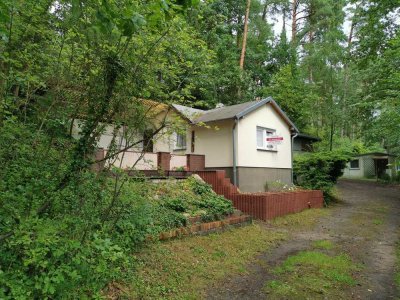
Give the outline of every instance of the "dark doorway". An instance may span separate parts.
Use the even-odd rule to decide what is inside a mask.
[[[388,163],[388,159],[374,159],[375,162],[376,174],[378,178],[381,178],[385,176]]]

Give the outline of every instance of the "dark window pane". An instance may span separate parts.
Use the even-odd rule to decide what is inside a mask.
[[[357,160],[352,160],[350,163],[350,168],[357,169],[359,168],[359,159],[355,159]]]

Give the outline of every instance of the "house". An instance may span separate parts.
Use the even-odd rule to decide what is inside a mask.
[[[395,176],[396,171],[395,164],[395,157],[394,155],[382,152],[372,152],[374,153],[359,154],[354,156],[351,161],[347,163],[346,168],[345,166],[343,177],[346,178],[383,178],[389,176]]]
[[[222,106],[209,110],[201,110],[175,104],[170,106],[146,100],[148,104],[154,105],[158,111],[155,115],[155,121],[166,120],[178,120],[179,126],[174,125],[162,130],[155,135],[150,134],[152,129],[143,133],[143,141],[127,151],[122,152],[113,163],[122,168],[128,168],[138,162],[134,168],[143,170],[170,169],[179,169],[185,167],[190,169],[225,170],[231,182],[245,192],[253,192],[264,191],[265,183],[279,180],[285,183],[292,183],[292,138],[299,131],[273,99],[270,97],[262,100],[253,101],[230,106]],[[99,148],[103,148],[103,157],[107,155],[107,145],[112,139],[113,127],[109,126],[99,141]],[[127,143],[123,137],[119,139],[121,145]]]
[[[299,133],[295,136],[293,146],[294,155],[300,154],[308,152],[313,152],[314,149],[313,144],[322,140],[320,138],[305,134],[301,133]]]
[[[232,183],[236,185],[243,191],[249,192],[264,191],[265,182],[279,180],[286,183],[292,183],[292,136],[299,131],[273,99],[270,97],[259,101],[253,101],[235,105],[222,107],[206,111],[197,110],[179,105],[173,105],[174,110],[185,118],[187,122],[186,141],[190,141],[190,145],[183,147],[182,151],[187,154],[189,153],[205,155],[205,170],[225,170]],[[181,140],[178,136],[176,147],[180,145]],[[175,148],[174,153],[180,150]]]

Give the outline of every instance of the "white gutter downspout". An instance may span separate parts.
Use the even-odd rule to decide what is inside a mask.
[[[293,136],[292,134],[291,143],[291,180],[293,185],[294,183],[294,177],[293,166],[294,150],[293,148],[294,144],[294,140],[298,135],[297,131]]]
[[[232,133],[233,151],[233,183],[236,187],[237,185],[237,170],[236,153],[237,151],[236,146],[236,130],[238,122],[238,118],[235,118],[235,122],[233,126]]]

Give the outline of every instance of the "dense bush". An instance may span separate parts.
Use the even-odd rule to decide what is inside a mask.
[[[346,163],[350,158],[349,154],[341,152],[334,152],[323,152],[309,153],[295,157],[294,164],[295,183],[306,189],[314,189],[323,190],[326,201],[330,201],[332,188],[336,183],[339,177],[343,175],[343,171],[346,165]]]

